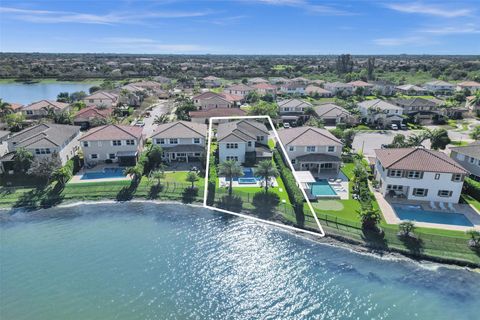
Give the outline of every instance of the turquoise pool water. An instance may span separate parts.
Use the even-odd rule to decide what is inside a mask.
[[[394,210],[397,216],[402,220],[407,220],[421,222],[426,222],[439,224],[443,224],[463,226],[473,226],[469,219],[462,214],[449,212],[429,211],[423,210],[420,206],[404,205],[393,205]]]
[[[399,260],[387,260],[317,243],[278,229],[200,208],[177,205],[161,205],[142,203],[116,203],[83,205],[30,212],[6,212],[0,225],[0,318],[20,320],[85,319],[211,319],[215,320],[276,319],[360,319],[423,319],[427,320],[478,319],[480,295],[480,274],[462,269],[449,269]]]
[[[254,174],[253,168],[244,168],[243,171],[244,175],[242,177],[236,178],[235,177],[234,181],[238,181],[239,184],[256,184],[259,179],[260,178],[255,177]]]
[[[309,184],[312,195],[317,196],[322,196],[337,195],[337,194],[334,190],[329,184],[327,180],[325,180],[321,179],[316,181],[318,182],[310,183]]]
[[[124,169],[122,168],[105,168],[101,171],[95,171],[84,173],[80,179],[81,180],[88,180],[106,178],[117,178],[126,176],[123,173]]]

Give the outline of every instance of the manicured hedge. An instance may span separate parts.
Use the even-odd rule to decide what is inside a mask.
[[[464,187],[464,192],[468,195],[472,197],[478,201],[480,201],[480,182],[478,182],[470,178],[465,178],[464,184],[463,189]]]
[[[212,152],[210,156],[209,167],[208,183],[207,204],[208,205],[212,206],[214,204],[216,188],[216,182],[218,178],[217,171],[217,166],[215,152]],[[213,148],[213,143],[212,146]]]
[[[295,209],[297,213],[303,213],[303,204],[305,200],[303,195],[297,184],[295,179],[290,168],[286,165],[283,158],[278,150],[274,150],[274,160],[277,165],[280,175],[284,183],[286,190],[291,202]]]

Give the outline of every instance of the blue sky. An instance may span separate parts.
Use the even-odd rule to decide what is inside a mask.
[[[387,0],[383,1],[359,0],[316,1],[312,0],[198,0],[194,1],[170,0],[151,0],[147,1],[127,0],[89,0],[77,1],[33,0],[29,1],[1,0],[0,5],[0,52],[82,52],[195,54],[200,53],[225,54],[337,54],[341,53],[364,54],[480,54],[480,0],[431,1]]]

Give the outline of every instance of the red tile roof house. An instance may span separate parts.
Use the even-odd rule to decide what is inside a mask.
[[[205,92],[201,94],[197,95],[192,98],[195,106],[200,110],[206,110],[218,108],[232,108],[236,106],[242,99],[242,97],[230,94],[224,93]]]
[[[76,113],[73,120],[75,125],[79,126],[83,129],[87,129],[91,127],[93,119],[100,120],[107,120],[111,115],[114,109],[110,108],[98,108],[95,106],[91,106],[83,109]]]
[[[17,103],[11,103],[9,102],[10,107],[13,111],[13,112],[17,113],[15,112],[20,112],[21,110],[24,106],[23,104]]]
[[[30,104],[20,109],[27,119],[36,119],[48,116],[48,109],[52,109],[54,113],[59,113],[63,111],[69,111],[69,104],[55,101],[47,100],[41,100]]]
[[[104,91],[97,91],[83,99],[84,103],[88,106],[90,106],[94,105],[98,107],[113,107],[117,105],[118,103],[118,98],[119,98],[117,94]]]
[[[422,148],[398,148],[396,149],[383,149],[375,150],[376,156],[374,171],[375,178],[379,183],[379,189],[383,196],[402,197],[409,200],[439,202],[458,203],[462,189],[464,178],[468,175],[468,171],[455,161],[442,152],[435,151]]]
[[[260,83],[253,85],[253,87],[257,92],[260,95],[265,95],[269,94],[273,96],[275,96],[277,92],[277,87],[274,85],[273,85],[266,83]]]
[[[139,127],[124,125],[103,125],[89,130],[79,139],[84,156],[84,160],[86,164],[96,164],[102,162],[117,162],[121,166],[128,166],[135,165],[138,159],[138,156],[142,150],[144,145],[144,136],[142,133],[143,128]]]
[[[480,90],[480,83],[479,83],[475,81],[465,81],[457,84],[457,88],[455,88],[459,91],[467,89],[472,93],[476,93],[475,92]]]
[[[213,109],[203,110],[198,111],[194,111],[188,112],[192,122],[196,123],[209,124],[209,119],[212,117],[234,117],[243,116],[247,115],[245,111],[239,108],[217,108]],[[214,120],[213,123],[216,124],[221,123],[228,122],[228,120]]]
[[[357,80],[359,81],[353,81],[348,83],[353,86],[353,92],[354,94],[360,92],[360,90],[363,90],[363,95],[368,95],[370,94],[373,87],[373,85],[363,81]]]
[[[207,125],[198,123],[183,121],[178,121],[176,122],[163,124],[158,126],[151,136],[153,145],[158,145],[162,147],[164,160],[168,162],[177,161],[189,162],[194,161],[200,161],[205,151],[207,130]]]

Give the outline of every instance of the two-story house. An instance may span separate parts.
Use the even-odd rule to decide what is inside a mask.
[[[107,119],[111,116],[113,111],[112,108],[98,108],[95,106],[91,106],[80,110],[75,115],[73,119],[74,125],[78,125],[83,129],[87,129],[91,127],[95,122],[100,123],[104,121],[103,123],[106,123]]]
[[[205,152],[207,128],[207,124],[200,123],[181,121],[163,124],[156,127],[151,137],[153,145],[158,145],[162,147],[164,160],[168,162],[177,161],[186,162],[199,161]]]
[[[263,96],[267,95],[271,95],[275,97],[277,93],[277,87],[268,83],[259,83],[254,85],[253,86],[253,87],[259,95]]]
[[[279,90],[282,94],[291,95],[304,95],[305,93],[306,85],[302,83],[294,82],[290,82],[285,84],[280,85],[280,90]]]
[[[292,164],[296,170],[308,170],[317,176],[327,174],[334,175],[338,173],[341,165],[342,142],[327,130],[318,128],[305,126],[306,127],[299,127],[279,130],[278,134],[283,145]]]
[[[202,78],[204,87],[209,88],[216,88],[221,86],[221,78],[220,78],[213,76],[207,76],[207,77]]]
[[[393,99],[388,101],[395,105],[403,108],[402,114],[409,116],[413,122],[420,124],[431,124],[434,120],[438,120],[441,114],[438,110],[438,104],[434,101],[428,99],[420,98],[415,98],[411,99]]]
[[[7,152],[0,160],[0,166],[2,166],[5,172],[11,172],[16,151],[21,147],[32,154],[34,158],[52,157],[54,155],[58,157],[62,165],[65,165],[67,161],[76,155],[78,150],[78,141],[80,134],[80,127],[76,126],[45,123],[27,128],[17,133],[13,134],[6,140],[7,146]]]
[[[252,86],[264,83],[268,83],[269,81],[263,78],[257,77],[253,78],[251,78],[247,80],[248,85],[250,85]]]
[[[277,103],[279,110],[279,114],[283,122],[295,122],[300,119],[304,120],[306,119],[305,112],[306,108],[312,108],[313,106],[312,104],[306,101],[299,99],[288,99],[286,100],[282,100]]]
[[[454,147],[450,148],[451,152],[450,157],[453,159],[470,172],[470,177],[476,181],[480,181],[480,142],[478,141],[470,144],[466,146],[458,147]]]
[[[354,81],[347,83],[353,86],[353,93],[356,94],[361,92],[362,95],[368,95],[370,94],[373,87],[373,85],[367,82],[359,80],[355,81]]]
[[[438,94],[452,94],[456,86],[452,84],[441,80],[435,80],[437,81],[432,81],[424,84],[424,88],[430,92],[432,92]]]
[[[371,92],[375,94],[379,93],[380,95],[389,96],[390,96],[396,93],[395,85],[393,82],[385,80],[379,80],[375,81],[370,81],[369,83],[373,85]]]
[[[232,108],[236,106],[243,99],[242,97],[229,94],[221,93],[220,94],[212,92],[204,92],[193,97],[192,99],[195,107],[199,110],[207,110],[219,108]]]
[[[332,92],[329,91],[321,87],[317,84],[310,84],[312,85],[308,85],[305,89],[305,93],[310,96],[315,97],[330,97],[333,95]]]
[[[92,106],[93,105],[99,107],[115,107],[118,103],[119,97],[117,94],[109,92],[103,91],[97,91],[83,99],[84,103],[88,106]]]
[[[400,148],[396,149],[385,149],[375,150],[376,156],[374,171],[375,178],[379,183],[379,190],[384,197],[391,196],[404,197],[409,200],[444,202],[458,203],[463,185],[464,177],[468,175],[468,171],[444,153],[422,148]]]
[[[458,91],[467,90],[471,92],[469,93],[474,93],[480,90],[480,83],[475,81],[464,81],[459,83],[458,82],[456,89]]]
[[[233,160],[242,163],[248,162],[252,163],[261,159],[267,159],[272,157],[272,153],[268,145],[269,131],[263,123],[253,120],[240,120],[226,123],[221,123],[218,125],[217,136],[219,155],[219,161],[223,162],[227,160]]]
[[[405,95],[423,95],[427,94],[428,91],[424,88],[411,84],[406,84],[404,85],[396,86],[395,88],[397,92],[401,93]]]
[[[403,121],[402,113],[403,115],[403,108],[395,105],[386,101],[378,99],[372,100],[366,100],[357,104],[360,113],[363,121],[365,123],[382,127],[386,127],[392,124],[401,124]]]
[[[105,125],[93,128],[87,131],[80,139],[81,147],[83,151],[85,164],[94,164],[102,162],[118,162],[119,165],[126,166],[135,165],[139,155],[143,148],[144,142],[144,137],[142,133],[143,128],[134,126],[122,125],[110,125]]]
[[[36,119],[48,116],[50,112],[57,114],[69,110],[69,104],[67,103],[59,102],[51,100],[41,100],[30,104],[20,109],[27,119]]]

